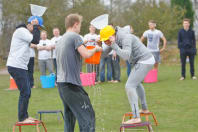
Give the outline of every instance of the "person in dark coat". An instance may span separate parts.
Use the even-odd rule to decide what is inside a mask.
[[[190,19],[185,18],[183,21],[183,27],[178,33],[178,47],[180,51],[181,67],[181,76],[180,80],[184,80],[186,76],[185,75],[186,67],[185,69],[186,65],[186,58],[189,57],[190,69],[191,77],[194,81],[195,80],[198,78],[195,76],[194,65],[194,60],[196,53],[196,42],[195,35],[194,31],[190,28]]]

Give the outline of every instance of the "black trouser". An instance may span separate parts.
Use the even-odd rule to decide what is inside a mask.
[[[195,55],[189,52],[181,52],[183,53],[180,52],[181,66],[182,66],[181,71],[182,78],[183,76],[185,79],[186,65],[186,61],[187,55],[189,57],[190,69],[191,77],[195,76],[194,75],[194,59]]]
[[[95,132],[95,114],[90,101],[88,95],[84,90],[82,86],[79,86],[68,83],[58,83],[58,87],[59,93],[63,103],[64,107],[64,117],[65,115],[64,122],[64,132],[74,132],[75,125],[76,119],[78,120],[79,128],[80,128],[80,132]]]
[[[28,109],[29,99],[31,94],[31,90],[30,86],[29,79],[28,71],[23,69],[12,67],[8,66],[8,71],[15,81],[20,92],[18,104],[18,120],[21,121],[22,121],[29,117],[28,113]]]
[[[28,73],[30,81],[30,87],[32,88],[34,85],[34,76],[33,78],[34,70],[34,57],[30,57],[30,59],[28,65]]]

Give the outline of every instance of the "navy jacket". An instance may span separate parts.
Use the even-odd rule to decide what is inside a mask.
[[[38,25],[34,25],[33,28],[32,35],[33,33],[33,40],[30,42],[34,44],[39,44],[40,38],[40,33],[39,26]],[[27,28],[25,24],[21,24],[17,26],[16,29],[22,27]]]
[[[193,30],[191,29],[190,29],[187,31],[183,29],[181,29],[178,33],[178,47],[180,50],[180,52],[184,52],[188,51],[186,52],[191,52],[192,54],[196,54],[196,43],[195,34]]]

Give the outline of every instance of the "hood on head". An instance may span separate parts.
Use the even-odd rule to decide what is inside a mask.
[[[121,42],[124,37],[126,34],[130,34],[130,27],[128,24],[127,26],[121,27],[117,26],[116,29],[116,42],[120,47],[122,45]]]

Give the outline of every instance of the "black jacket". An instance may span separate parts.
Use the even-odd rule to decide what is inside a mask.
[[[40,27],[38,25],[34,25],[32,33],[33,35],[33,40],[30,42],[34,44],[39,44],[40,38],[40,31],[38,27]],[[17,26],[16,29],[22,27],[26,28],[28,27],[24,24],[21,24]]]
[[[181,29],[178,33],[178,48],[179,48],[181,53],[188,52],[193,53],[191,54],[196,54],[196,43],[195,34],[193,30],[191,29],[190,29],[187,31],[183,29]]]

